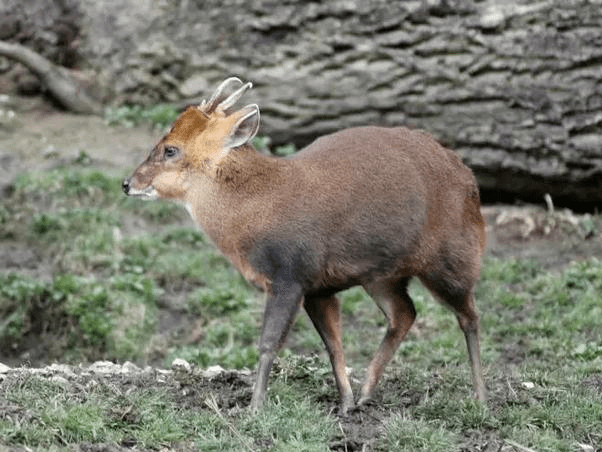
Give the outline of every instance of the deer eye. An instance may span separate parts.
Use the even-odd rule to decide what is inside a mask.
[[[179,149],[175,147],[171,146],[167,146],[164,151],[164,157],[166,158],[170,158],[174,157],[179,153]]]

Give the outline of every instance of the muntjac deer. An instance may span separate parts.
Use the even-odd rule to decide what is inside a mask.
[[[251,85],[233,77],[222,82],[208,102],[187,108],[132,175],[122,182],[125,194],[148,199],[167,198],[184,204],[195,221],[245,278],[268,293],[259,343],[260,359],[250,407],[255,411],[264,401],[272,364],[300,307],[304,307],[327,348],[341,400],[340,413],[344,414],[355,405],[342,351],[340,303],[335,293],[361,284],[386,316],[388,326],[380,347],[369,365],[357,404],[368,401],[385,367],[414,322],[416,312],[408,292],[408,281],[415,276],[456,315],[466,340],[471,367],[474,392],[478,400],[485,400],[478,336],[478,318],[472,289],[479,275],[481,255],[485,244],[485,231],[480,209],[479,191],[472,173],[457,156],[424,133],[403,128],[360,127],[345,130],[320,138],[290,158],[271,157],[258,153],[250,144],[259,127],[259,106],[250,105],[238,110],[233,105]]]

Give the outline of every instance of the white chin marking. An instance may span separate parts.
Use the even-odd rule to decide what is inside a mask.
[[[159,198],[158,194],[154,187],[150,186],[143,190],[139,190],[132,187],[128,193],[129,196],[138,197],[147,200],[154,200]]]

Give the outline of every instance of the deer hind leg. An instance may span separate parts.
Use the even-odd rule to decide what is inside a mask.
[[[470,362],[474,396],[481,401],[486,401],[486,393],[482,375],[479,339],[479,316],[476,309],[473,288],[476,277],[467,281],[467,278],[458,273],[454,274],[447,266],[446,271],[429,273],[429,275],[419,277],[424,285],[438,298],[455,313],[460,327],[464,333]],[[471,272],[463,272],[466,274]]]
[[[382,374],[386,365],[390,360],[409,330],[415,319],[416,313],[413,303],[407,292],[409,277],[394,281],[374,282],[364,286],[386,317],[388,322],[386,333],[368,368],[365,382],[362,387],[358,404],[361,405],[370,400],[373,390]]]
[[[478,328],[479,318],[475,306],[473,293],[468,294],[468,299],[464,306],[464,309],[456,314],[460,326],[464,333],[468,351],[471,368],[472,379],[473,383],[473,390],[476,398],[482,402],[486,401],[486,393],[483,380],[480,356],[480,349]]]
[[[328,352],[340,397],[340,414],[344,416],[354,405],[353,395],[346,371],[341,335],[341,325],[340,302],[334,295],[325,297],[315,296],[314,297],[306,296],[304,303],[304,307],[323,341]]]

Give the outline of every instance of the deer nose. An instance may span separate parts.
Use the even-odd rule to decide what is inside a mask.
[[[130,189],[130,178],[125,178],[122,183],[122,188],[125,194],[128,194]]]

